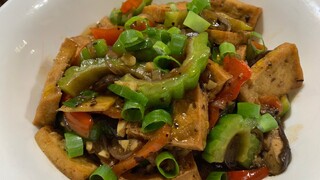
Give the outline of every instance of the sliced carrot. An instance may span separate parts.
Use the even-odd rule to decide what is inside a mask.
[[[164,147],[169,141],[170,137],[171,127],[168,125],[164,125],[163,127],[156,131],[152,139],[151,139],[138,151],[126,159],[121,161],[113,167],[113,171],[119,176],[125,172],[135,167],[136,166],[143,160],[152,154],[158,151]]]

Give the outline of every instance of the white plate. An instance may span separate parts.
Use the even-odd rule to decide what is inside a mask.
[[[10,0],[0,8],[0,114],[0,179],[55,179],[66,179],[50,162],[37,146],[34,140],[34,135],[37,130],[31,123],[38,103],[45,78],[60,45],[64,38],[80,34],[87,26],[99,20],[103,16],[108,14],[113,7],[119,7],[121,2],[117,0],[57,0],[53,1],[45,0]],[[320,135],[320,107],[319,103],[320,99],[319,71],[320,63],[319,53],[320,41],[320,0],[245,0],[245,1],[264,8],[263,16],[260,22],[258,30],[263,33],[266,44],[271,49],[286,41],[296,43],[298,47],[305,78],[304,86],[295,97],[292,103],[292,112],[286,123],[286,132],[291,144],[293,159],[287,171],[273,179],[318,179],[320,143],[319,139]]]

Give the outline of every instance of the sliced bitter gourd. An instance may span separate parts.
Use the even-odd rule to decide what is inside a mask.
[[[252,163],[252,161],[259,150],[260,144],[259,140],[252,134],[251,135],[251,131],[255,126],[255,122],[250,119],[244,119],[241,115],[237,114],[229,114],[224,116],[220,119],[218,123],[210,132],[208,136],[207,143],[206,147],[202,155],[205,160],[210,163],[220,163],[224,162],[227,149],[229,144],[235,136],[238,136],[240,146],[237,152],[236,159],[238,163],[245,167],[249,167]]]

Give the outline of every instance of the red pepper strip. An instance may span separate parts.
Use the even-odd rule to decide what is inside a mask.
[[[69,126],[72,130],[82,137],[88,138],[90,134],[90,131],[93,125],[93,120],[90,114],[85,112],[65,112],[64,115]]]
[[[269,96],[263,96],[259,97],[259,101],[261,105],[262,106],[267,108],[268,109],[272,109],[276,110],[281,114],[283,110],[282,104],[280,100],[277,96],[271,95]]]
[[[124,31],[123,28],[118,27],[114,27],[114,28],[105,29],[99,28],[91,28],[91,32],[95,39],[105,39],[107,43],[107,45],[111,46],[115,43],[122,32]]]
[[[269,175],[269,171],[267,167],[263,167],[261,168],[252,170],[248,170],[234,171],[227,172],[227,175],[228,179],[233,180],[261,180]]]
[[[223,61],[223,66],[225,70],[233,76],[219,93],[215,99],[213,105],[211,106],[216,106],[209,109],[210,113],[211,114],[209,115],[214,114],[209,120],[209,127],[213,127],[217,121],[219,117],[219,116],[216,115],[218,110],[219,113],[220,107],[214,105],[216,104],[225,105],[229,102],[235,100],[238,96],[242,85],[249,79],[250,79],[252,73],[250,68],[244,61],[236,59],[235,57],[227,56],[226,56]]]
[[[132,10],[133,9],[138,8],[140,4],[141,4],[143,0],[127,0],[127,1],[123,3],[120,9],[123,14],[125,14]]]
[[[211,103],[209,105],[209,128],[212,129],[217,122],[219,118],[220,114],[220,109],[217,107],[213,105],[215,104]]]
[[[113,167],[113,170],[118,177],[125,172],[135,167],[136,166],[143,160],[149,156],[163,148],[169,141],[170,137],[171,127],[167,124],[163,126],[163,127],[156,131],[152,139],[151,139],[138,151],[126,159],[121,161]]]

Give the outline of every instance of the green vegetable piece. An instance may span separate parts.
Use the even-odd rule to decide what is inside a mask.
[[[58,81],[58,85],[61,89],[63,91],[70,95],[75,96],[76,96],[82,91],[89,88],[90,84],[91,85],[105,75],[111,72],[107,63],[105,62],[108,60],[102,59],[90,59],[82,62],[80,67],[74,66],[67,69],[63,77]]]
[[[108,89],[114,93],[129,100],[136,102],[142,105],[142,106],[146,106],[148,101],[147,97],[146,97],[142,94],[133,90],[132,90],[128,87],[116,84],[112,84],[108,86]]]
[[[82,156],[84,151],[83,150],[83,141],[81,137],[75,134],[67,132],[67,133],[64,134],[65,140],[65,144],[68,157],[71,158],[75,157]]]
[[[256,121],[258,122],[258,126],[257,126],[259,130],[261,130],[263,133],[268,132],[274,129],[278,128],[278,124],[274,117],[271,114],[267,113],[263,115]]]
[[[95,40],[92,44],[95,50],[96,59],[97,58],[104,58],[106,55],[108,51],[108,47],[106,41],[103,39],[97,39],[99,40]]]
[[[236,54],[236,50],[235,46],[231,43],[227,42],[224,42],[219,45],[220,56],[222,60],[223,60],[226,55],[228,55],[235,56]]]
[[[238,103],[237,104],[237,114],[239,114],[243,116],[245,118],[249,118],[258,119],[260,116],[260,105],[254,104],[255,103],[244,102],[240,102]]]
[[[126,22],[124,26],[124,28],[128,30],[128,29],[132,29],[131,26],[135,23],[139,21],[141,21],[147,23],[147,19],[144,18],[140,16],[134,16],[132,17],[128,20]]]
[[[240,20],[233,18],[224,13],[217,12],[217,15],[225,19],[229,22],[231,26],[231,30],[234,31],[250,31],[254,30],[253,27],[252,27],[248,25],[244,22]]]
[[[133,15],[135,16],[141,14],[142,11],[144,7],[151,4],[152,2],[152,0],[143,0],[142,3],[137,7],[139,8],[137,8],[133,11]]]
[[[253,161],[255,157],[259,152],[260,151],[261,143],[258,138],[254,135],[249,133],[247,133],[243,135],[245,136],[240,143],[239,147],[240,147],[238,151],[239,151],[237,156],[236,159],[239,164],[246,168],[249,168],[252,164]]]
[[[122,32],[117,40],[113,46],[113,51],[115,51],[117,53],[121,54],[125,53],[128,48],[131,48],[137,45],[141,46],[140,43],[142,43],[145,39],[142,33],[139,31],[133,29],[129,29]]]
[[[182,27],[184,21],[187,15],[187,11],[169,11],[165,13],[165,18],[164,25],[166,28],[175,27]]]
[[[179,173],[179,166],[176,160],[172,154],[166,151],[161,153],[157,156],[155,161],[158,169],[161,175],[165,177],[166,178],[171,178],[169,179],[176,177]]]
[[[226,172],[222,172],[214,171],[215,172],[211,172],[206,179],[207,180],[226,180],[227,174],[226,176]]]
[[[181,63],[174,58],[170,56],[166,55],[159,55],[161,56],[157,56],[153,61],[153,62],[156,66],[158,68],[162,71],[167,72],[173,68],[169,68],[173,66],[174,67],[180,67],[181,65]]]
[[[280,99],[282,107],[282,111],[280,115],[281,116],[283,116],[290,110],[291,106],[290,102],[287,95],[282,95]]]
[[[246,52],[246,58],[248,61],[252,60],[258,55],[267,51],[267,47],[265,45],[262,35],[256,32],[251,32],[249,36],[247,49]],[[256,44],[258,44],[262,47],[261,49],[257,48],[255,44],[252,42],[256,42]]]
[[[118,179],[116,174],[114,173],[110,167],[104,164],[104,165],[99,166],[94,172],[90,175],[89,180],[116,180]]]
[[[132,101],[128,100],[130,101],[126,101],[122,110],[121,115],[123,119],[129,122],[137,122],[142,120],[144,116],[145,106],[142,105],[136,102]]]
[[[203,32],[209,28],[210,24],[210,23],[200,16],[192,11],[189,11],[186,18],[185,19],[183,23],[183,25],[184,25],[195,31],[199,33]]]
[[[207,140],[207,144],[203,153],[202,156],[207,162],[212,163],[220,163],[224,162],[224,158],[229,144],[233,138],[237,137],[240,142],[240,147],[237,156],[237,161],[245,166],[251,165],[253,159],[257,152],[256,151],[258,144],[251,143],[251,131],[255,124],[252,120],[248,119],[243,119],[241,115],[237,114],[229,114],[224,116],[219,120],[217,124],[209,133]]]
[[[93,58],[93,57],[90,52],[88,48],[86,47],[85,47],[81,50],[80,55],[81,62],[84,60],[90,59]]]
[[[199,78],[201,73],[205,68],[207,64],[211,48],[207,47],[208,37],[208,33],[204,32],[190,39],[187,48],[187,56],[178,70],[181,73],[170,78],[157,81],[151,81],[139,80],[130,75],[126,75],[118,82],[127,83],[131,83],[136,84],[137,88],[136,90],[144,95],[148,100],[148,106],[168,106],[171,102],[172,98],[177,99],[182,98],[185,91],[191,89],[195,88],[198,83]]]
[[[90,90],[84,90],[86,91],[82,91],[79,95],[80,96],[77,96],[64,102],[63,101],[63,105],[67,106],[68,107],[74,108],[80,105],[85,102],[92,100],[97,97],[98,93]]]
[[[157,41],[153,46],[153,49],[160,55],[167,55],[171,53],[171,52],[168,46],[161,41]]]
[[[160,128],[165,124],[168,123],[166,124],[172,125],[172,118],[170,114],[166,111],[162,109],[156,109],[158,110],[154,110],[148,113],[143,120],[141,129],[143,133],[146,133],[154,131]]]
[[[190,11],[192,11],[197,14],[201,13],[204,10],[202,9],[210,8],[211,4],[210,6],[210,1],[208,0],[192,0],[191,2],[187,4],[187,9]]]
[[[174,55],[182,55],[184,52],[185,47],[187,40],[187,36],[182,34],[171,34],[171,40],[168,44],[168,48],[171,50],[171,54]]]
[[[171,36],[174,34],[180,34],[181,32],[181,30],[179,28],[175,27],[172,27],[166,31],[171,34]]]

